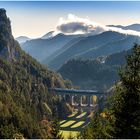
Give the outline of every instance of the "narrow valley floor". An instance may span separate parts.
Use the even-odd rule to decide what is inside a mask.
[[[65,118],[64,120],[60,121],[60,133],[62,133],[62,137],[66,139],[69,138],[76,138],[79,134],[80,131],[86,126],[90,123],[91,114],[92,115],[94,114],[89,112],[84,112],[76,111],[74,112],[70,115]]]

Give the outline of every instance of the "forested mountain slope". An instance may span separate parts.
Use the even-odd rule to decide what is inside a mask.
[[[28,53],[33,57],[39,61],[41,62],[42,61],[45,59],[49,58],[54,52],[62,47],[70,41],[76,37],[78,36],[74,35],[69,35],[59,34],[55,36],[50,38],[44,39],[40,38],[36,39],[33,39],[29,41],[27,41],[23,44],[22,45],[22,49],[26,51]]]
[[[0,9],[0,138],[52,138],[53,134],[52,133],[53,129],[51,121],[55,117],[60,116],[56,110],[60,110],[59,113],[62,114],[61,111],[63,111],[63,115],[68,112],[68,110],[65,103],[61,104],[59,101],[57,96],[48,92],[48,87],[67,87],[68,84],[57,74],[48,70],[40,64],[34,59],[21,50],[18,43],[14,39],[12,35],[11,29],[10,22],[6,15],[6,11],[4,9]]]
[[[131,50],[127,50],[129,51],[124,51],[110,55],[106,57],[98,57],[95,59],[74,59],[70,60],[61,67],[58,71],[63,77],[63,78],[70,79],[73,83],[73,84],[81,87],[82,88],[89,89],[87,88],[101,90],[106,90],[110,88],[113,84],[119,80],[118,72],[120,67],[126,64],[126,57],[129,53],[130,55]]]
[[[98,35],[90,36],[86,37],[71,45],[71,44],[66,45],[66,49],[54,57],[53,56],[51,57],[54,58],[49,61],[50,62],[46,61],[49,68],[56,70],[57,70],[65,63],[69,60],[74,58],[87,59],[95,58],[101,56],[107,56],[121,51],[131,49],[135,42],[140,42],[140,37],[138,36],[129,35],[123,34],[116,32],[110,31],[106,31],[108,32],[104,32]],[[45,64],[45,61],[42,62]]]

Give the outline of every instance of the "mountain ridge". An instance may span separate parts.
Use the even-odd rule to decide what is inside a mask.
[[[26,42],[23,44],[22,45],[22,49],[24,50],[35,58],[40,61],[40,62],[46,58],[48,58],[53,53],[60,48],[73,39],[77,37],[76,35],[69,35],[59,34],[53,37],[54,38],[42,39],[40,38],[31,40]]]
[[[62,77],[66,79],[70,79],[73,83],[74,85],[87,89],[89,88],[106,91],[112,87],[115,83],[119,81],[119,77],[118,73],[119,69],[125,65],[126,63],[126,56],[130,54],[132,50],[130,48],[130,50],[118,52],[119,53],[115,53],[103,58],[98,57],[94,59],[73,59],[69,60],[64,64],[61,67],[58,71],[62,76]]]
[[[30,40],[32,39],[26,36],[20,36],[14,39],[16,40],[21,44],[25,43],[25,42]]]
[[[89,58],[93,58],[104,55],[109,55],[113,53],[129,49],[133,46],[134,43],[139,42],[140,42],[140,38],[137,36],[127,35],[120,33],[112,31],[106,31],[108,32],[104,32],[98,35],[86,37],[79,41],[75,44],[69,47],[68,45],[66,50],[62,53],[59,53],[56,57],[49,62],[45,63],[45,61],[43,61],[43,63],[48,65],[48,67],[52,69],[57,70],[65,63],[70,59],[77,58],[82,58],[80,59]],[[128,41],[129,43],[126,42]]]
[[[47,33],[40,38],[42,39],[47,39],[53,37],[53,35],[54,31],[51,31]]]

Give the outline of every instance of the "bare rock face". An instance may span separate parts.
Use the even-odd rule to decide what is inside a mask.
[[[12,34],[10,21],[6,14],[6,10],[4,9],[0,9],[0,58],[4,58],[8,60],[10,60],[14,59],[15,48],[14,46],[15,42],[13,37]]]

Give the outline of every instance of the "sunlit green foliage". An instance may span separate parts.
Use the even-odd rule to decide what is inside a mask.
[[[50,93],[48,92],[48,88],[59,87],[63,88],[64,87],[70,86],[67,80],[66,85],[62,77],[55,73],[49,70],[45,67],[38,63],[37,61],[21,50],[19,45],[13,38],[11,31],[10,20],[7,18],[5,9],[0,9],[0,139],[7,138],[11,139],[18,138],[50,138],[54,137],[52,132],[54,126],[52,120],[60,116],[59,113],[61,114],[66,112],[66,106],[64,102],[62,106],[56,94]],[[61,110],[58,114],[57,109],[61,105]]]
[[[112,111],[113,109],[113,114],[115,118],[114,129],[115,131],[114,138],[130,138],[135,139],[140,138],[140,47],[139,45],[135,45],[132,51],[132,54],[127,57],[127,64],[124,69],[120,72],[121,81],[121,85],[119,88],[118,86],[115,95],[116,93],[116,95],[114,99],[113,106]]]
[[[136,139],[140,138],[140,45],[135,45],[132,51],[132,54],[127,57],[126,65],[120,72],[120,83],[116,86],[114,94],[111,100],[107,109],[104,109],[104,113],[100,113],[95,116],[94,115],[93,121],[81,134],[81,138],[116,138],[123,139],[127,138]]]
[[[21,51],[17,44],[16,48],[18,53],[19,53],[19,57],[16,58],[14,62],[9,62],[3,59],[0,59],[0,101],[0,137],[3,138],[14,138],[17,134],[21,134],[26,138],[43,138],[51,137],[51,134],[48,134],[47,129],[45,129],[45,133],[42,133],[42,125],[41,121],[44,119],[54,119],[53,115],[57,116],[59,115],[56,111],[57,106],[60,104],[57,96],[52,94],[48,93],[48,87],[65,87],[65,84],[62,78],[55,74],[55,73],[48,70],[33,59],[28,55]],[[63,112],[63,105],[61,109]],[[48,123],[47,125],[52,125]]]

